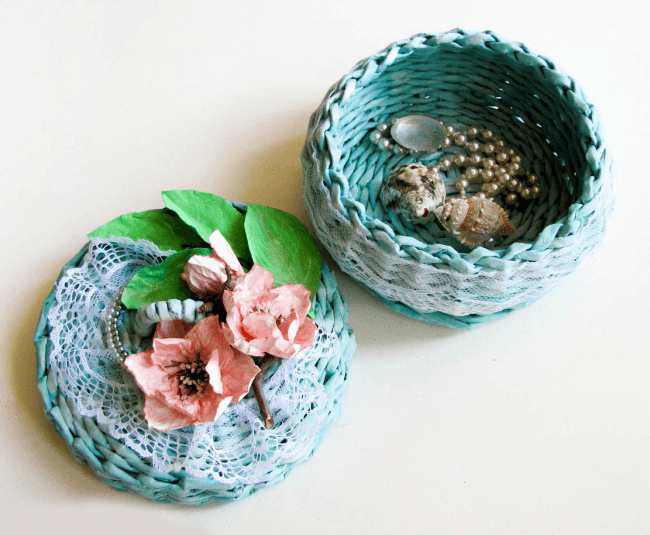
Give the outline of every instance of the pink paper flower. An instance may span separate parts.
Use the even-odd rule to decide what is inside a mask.
[[[153,338],[184,338],[187,334],[195,325],[181,320],[170,320],[168,321],[162,321],[158,323]]]
[[[286,284],[274,289],[273,275],[256,263],[248,274],[244,276],[233,290],[224,292],[223,302],[227,312],[226,322],[223,327],[225,337],[233,347],[249,355],[261,356],[266,353],[281,358],[287,358],[312,345],[317,328],[315,322],[306,316],[310,307],[310,292],[301,284]]]
[[[125,365],[145,394],[144,415],[150,426],[161,431],[167,431],[191,425],[213,422],[223,413],[229,403],[236,403],[249,391],[252,381],[260,370],[254,363],[251,357],[232,348],[224,337],[218,316],[211,316],[196,324],[188,331],[188,324],[179,320],[160,324],[153,341],[153,349],[127,357]],[[164,334],[184,335],[184,338],[163,338]]]
[[[225,286],[230,283],[234,283],[238,278],[244,275],[244,271],[240,263],[227,240],[223,237],[219,230],[214,230],[209,239],[213,252],[209,257],[196,255],[191,257],[186,264],[181,277],[188,285],[191,291],[198,295],[202,299],[213,299],[221,296]]]

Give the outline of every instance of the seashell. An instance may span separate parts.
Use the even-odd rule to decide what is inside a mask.
[[[455,238],[463,244],[473,248],[498,235],[506,235],[513,234],[516,230],[510,222],[507,213],[497,204],[489,198],[473,197],[469,198],[461,197],[451,199],[445,204],[438,218],[445,229],[453,234]]]
[[[414,223],[427,223],[435,219],[436,214],[441,212],[445,202],[445,189],[444,184],[437,171],[422,164],[413,163],[394,169],[383,182],[380,193],[380,198],[384,206],[389,210],[401,215],[406,219]]]

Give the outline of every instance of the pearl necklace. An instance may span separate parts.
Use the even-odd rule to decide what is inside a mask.
[[[471,181],[482,181],[478,197],[492,198],[504,192],[506,204],[517,206],[520,199],[529,200],[537,198],[540,192],[538,177],[523,170],[521,157],[512,149],[508,149],[503,141],[496,138],[491,130],[474,127],[458,130],[450,125],[445,125],[427,116],[406,116],[395,121],[380,124],[370,135],[370,140],[383,150],[401,154],[443,151],[454,146],[463,150],[452,155],[444,156],[433,165],[432,169],[445,172],[455,167],[459,173],[455,186],[461,197],[465,197]],[[410,132],[411,136],[403,135],[404,125],[417,118],[418,123],[413,125]],[[418,141],[413,142],[413,129],[420,129]],[[402,127],[402,132],[395,129],[398,125]],[[398,143],[399,139],[403,144]]]
[[[124,348],[121,341],[118,329],[119,317],[122,310],[121,298],[123,290],[122,290],[116,294],[106,312],[106,325],[107,345],[112,354],[117,357],[122,362],[129,354]]]

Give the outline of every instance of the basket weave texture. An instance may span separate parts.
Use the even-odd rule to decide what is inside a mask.
[[[318,236],[344,270],[395,310],[424,321],[459,328],[471,327],[532,303],[573,271],[601,240],[613,205],[612,162],[605,145],[599,115],[576,82],[559,70],[552,61],[529,50],[525,45],[499,37],[491,32],[470,33],[457,30],[439,34],[421,34],[395,43],[359,63],[329,90],[324,100],[312,116],[302,154],[304,200]],[[475,127],[490,129],[521,156],[524,168],[540,177],[541,194],[536,200],[517,207],[505,207],[517,232],[492,249],[480,247],[471,250],[453,239],[442,227],[415,225],[384,208],[378,196],[383,179],[396,167],[417,161],[430,165],[442,158],[443,154],[407,155],[381,150],[369,139],[378,124],[411,114],[428,115],[457,128]],[[448,194],[453,191],[456,176],[453,170],[443,177]]]
[[[322,331],[337,335],[339,342],[339,353],[333,357],[318,360],[315,367],[320,371],[319,380],[327,395],[325,404],[314,409],[320,421],[313,447],[305,451],[303,457],[287,463],[273,465],[254,483],[229,486],[208,476],[189,475],[184,469],[164,472],[153,467],[150,459],[144,459],[123,443],[111,437],[95,418],[80,415],[75,406],[75,401],[65,395],[50,361],[53,344],[50,338],[51,328],[47,314],[57,303],[57,286],[69,270],[81,265],[88,250],[87,244],[63,269],[55,287],[45,301],[34,339],[38,360],[38,386],[48,418],[66,441],[74,457],[82,463],[89,465],[100,479],[118,490],[132,492],[156,502],[180,503],[192,505],[230,501],[244,497],[262,488],[283,480],[295,465],[311,457],[327,430],[332,427],[340,414],[340,400],[348,385],[349,362],[355,347],[354,334],[349,325],[347,305],[338,290],[334,276],[323,262],[321,280],[314,302],[315,319]],[[251,430],[241,429],[239,440],[243,445]],[[252,455],[249,462],[256,462]]]

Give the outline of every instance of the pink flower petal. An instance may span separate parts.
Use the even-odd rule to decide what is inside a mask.
[[[281,322],[278,327],[284,338],[290,342],[294,341],[300,325],[300,321],[295,311],[291,311],[288,317]]]
[[[311,307],[310,292],[302,284],[298,285],[294,284],[286,284],[276,288],[269,292],[271,299],[269,305],[281,315],[286,316],[292,311],[295,311],[298,317],[305,317]]]
[[[215,393],[222,394],[224,393],[224,385],[222,380],[220,359],[218,353],[215,358],[210,358],[205,367],[206,371],[208,372],[209,378],[209,383],[212,389]],[[226,354],[222,354],[222,358],[226,358]]]
[[[252,347],[249,342],[239,335],[235,335],[235,333],[225,324],[223,324],[223,331],[225,336],[232,348],[237,350],[247,355],[258,356],[263,356],[264,353]]]
[[[223,291],[224,285],[228,279],[225,262],[218,258],[195,255],[188,260],[180,277],[187,283],[190,290],[202,299],[211,299],[221,295]]]
[[[150,396],[162,391],[169,392],[173,389],[168,380],[168,374],[158,366],[154,364],[152,360],[153,350],[149,350],[142,353],[129,355],[123,363],[134,377],[138,385],[145,395]]]
[[[281,338],[273,339],[266,338],[268,339],[258,339],[251,341],[251,344],[258,348],[263,349],[264,352],[280,358],[289,358],[297,353],[297,352],[293,345],[288,341]]]
[[[210,244],[213,250],[213,256],[224,261],[225,263],[235,276],[244,276],[244,271],[238,259],[234,253],[230,245],[220,232],[219,230],[216,230],[210,235],[209,240]]]
[[[224,376],[228,378],[227,383],[227,393],[233,396],[233,403],[238,403],[249,391],[252,383],[254,379],[261,370],[255,365],[253,360],[249,355],[245,355],[236,351],[233,361],[227,365],[223,371]]]
[[[318,328],[315,322],[311,318],[306,318],[304,322],[301,326],[294,340],[294,343],[298,344],[302,350],[313,345],[315,336],[317,332]]]
[[[191,341],[194,352],[203,356],[206,363],[210,357],[206,356],[215,351],[230,351],[229,345],[225,339],[221,328],[218,316],[210,316],[205,319],[197,323],[192,330],[188,333],[188,337]]]
[[[256,339],[257,338],[275,337],[282,336],[278,329],[277,335],[273,337],[273,334],[277,329],[275,316],[265,313],[254,312],[249,314],[243,319],[242,326],[248,338]]]
[[[153,349],[152,360],[153,364],[161,367],[168,366],[174,363],[184,362],[187,360],[184,355],[189,349],[190,345],[186,338],[153,338]]]
[[[189,331],[193,328],[193,324],[186,322],[183,320],[171,320],[169,321],[162,321],[158,323],[154,334],[154,338],[184,338]]]
[[[144,413],[147,421],[150,427],[163,431],[168,431],[192,425],[193,419],[190,415],[176,406],[169,404],[161,394],[157,394],[153,396],[147,396],[145,400]]]
[[[247,394],[254,378],[260,372],[260,368],[256,365],[251,357],[236,350],[232,349],[230,353],[224,353],[220,356],[218,365],[219,367],[218,373],[224,386],[224,395],[228,395],[233,397],[233,402],[237,403],[241,398]],[[212,369],[215,364],[212,358],[206,367],[212,380]]]
[[[274,279],[272,274],[261,266],[255,263],[249,272],[248,272],[235,290],[235,292],[239,292],[244,298],[256,297],[261,295],[274,288]]]

